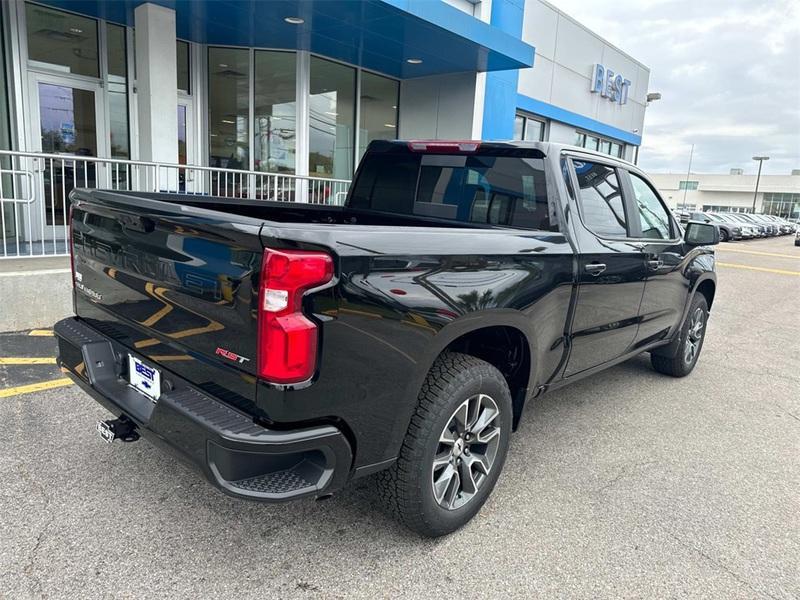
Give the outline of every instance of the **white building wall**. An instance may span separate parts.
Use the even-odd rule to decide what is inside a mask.
[[[459,73],[409,79],[401,82],[399,113],[399,138],[404,139],[471,139],[474,131],[473,122],[479,116],[474,109],[476,97],[476,73]]]
[[[649,69],[564,13],[542,0],[526,0],[523,22],[523,40],[537,47],[534,67],[520,70],[518,92],[524,95],[590,118],[631,133],[642,134],[646,99],[649,81]],[[631,80],[627,103],[621,105],[590,91],[592,71],[596,62]]]

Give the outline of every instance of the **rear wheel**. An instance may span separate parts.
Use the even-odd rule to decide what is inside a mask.
[[[420,393],[417,406],[397,460],[391,469],[378,474],[379,494],[393,515],[410,528],[423,535],[438,536],[448,534],[466,524],[480,509],[493,489],[505,461],[512,424],[512,403],[508,385],[501,373],[489,363],[465,354],[447,353],[437,359],[430,371]]]
[[[698,293],[694,296],[685,322],[681,330],[678,343],[670,355],[659,354],[656,350],[651,355],[651,363],[654,369],[658,372],[676,377],[682,377],[687,375],[692,371],[696,364],[703,346],[708,316],[707,302],[704,296]]]

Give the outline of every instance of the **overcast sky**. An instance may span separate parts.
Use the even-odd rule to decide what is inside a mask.
[[[761,154],[772,157],[764,166],[764,174],[789,174],[792,169],[800,169],[800,1],[792,0],[548,0],[553,4],[651,69],[649,91],[662,92],[663,98],[647,107],[639,165],[652,172],[686,172],[690,146],[695,143],[692,171],[726,173],[733,167],[743,167],[746,173],[755,172],[756,164],[750,157]]]

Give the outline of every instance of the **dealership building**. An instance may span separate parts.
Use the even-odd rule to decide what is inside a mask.
[[[397,138],[506,139],[547,140],[579,145],[636,161],[648,95],[649,69],[543,0],[303,0],[158,1],[120,0],[7,0],[0,5],[2,64],[0,79],[0,189],[3,242],[1,256],[64,253],[69,190],[74,186],[215,194],[240,197],[332,203],[339,202],[369,141]]]
[[[651,174],[652,180],[670,207],[681,211],[740,212],[755,212],[775,215],[796,220],[800,217],[800,168],[784,175],[744,174],[743,169],[731,169],[730,174]]]

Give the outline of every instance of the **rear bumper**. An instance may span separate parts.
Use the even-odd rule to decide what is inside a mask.
[[[127,355],[131,354],[148,363],[147,359],[75,318],[68,318],[57,323],[54,329],[58,344],[58,364],[86,392],[113,414],[126,417],[135,423],[139,433],[161,447],[167,448],[200,469],[211,483],[233,496],[269,502],[278,502],[309,496],[325,495],[342,487],[348,479],[352,461],[350,444],[340,430],[331,425],[285,430],[268,429],[254,422],[252,418],[194,387],[160,365],[154,365],[162,372],[162,393],[156,404],[127,384]]]

